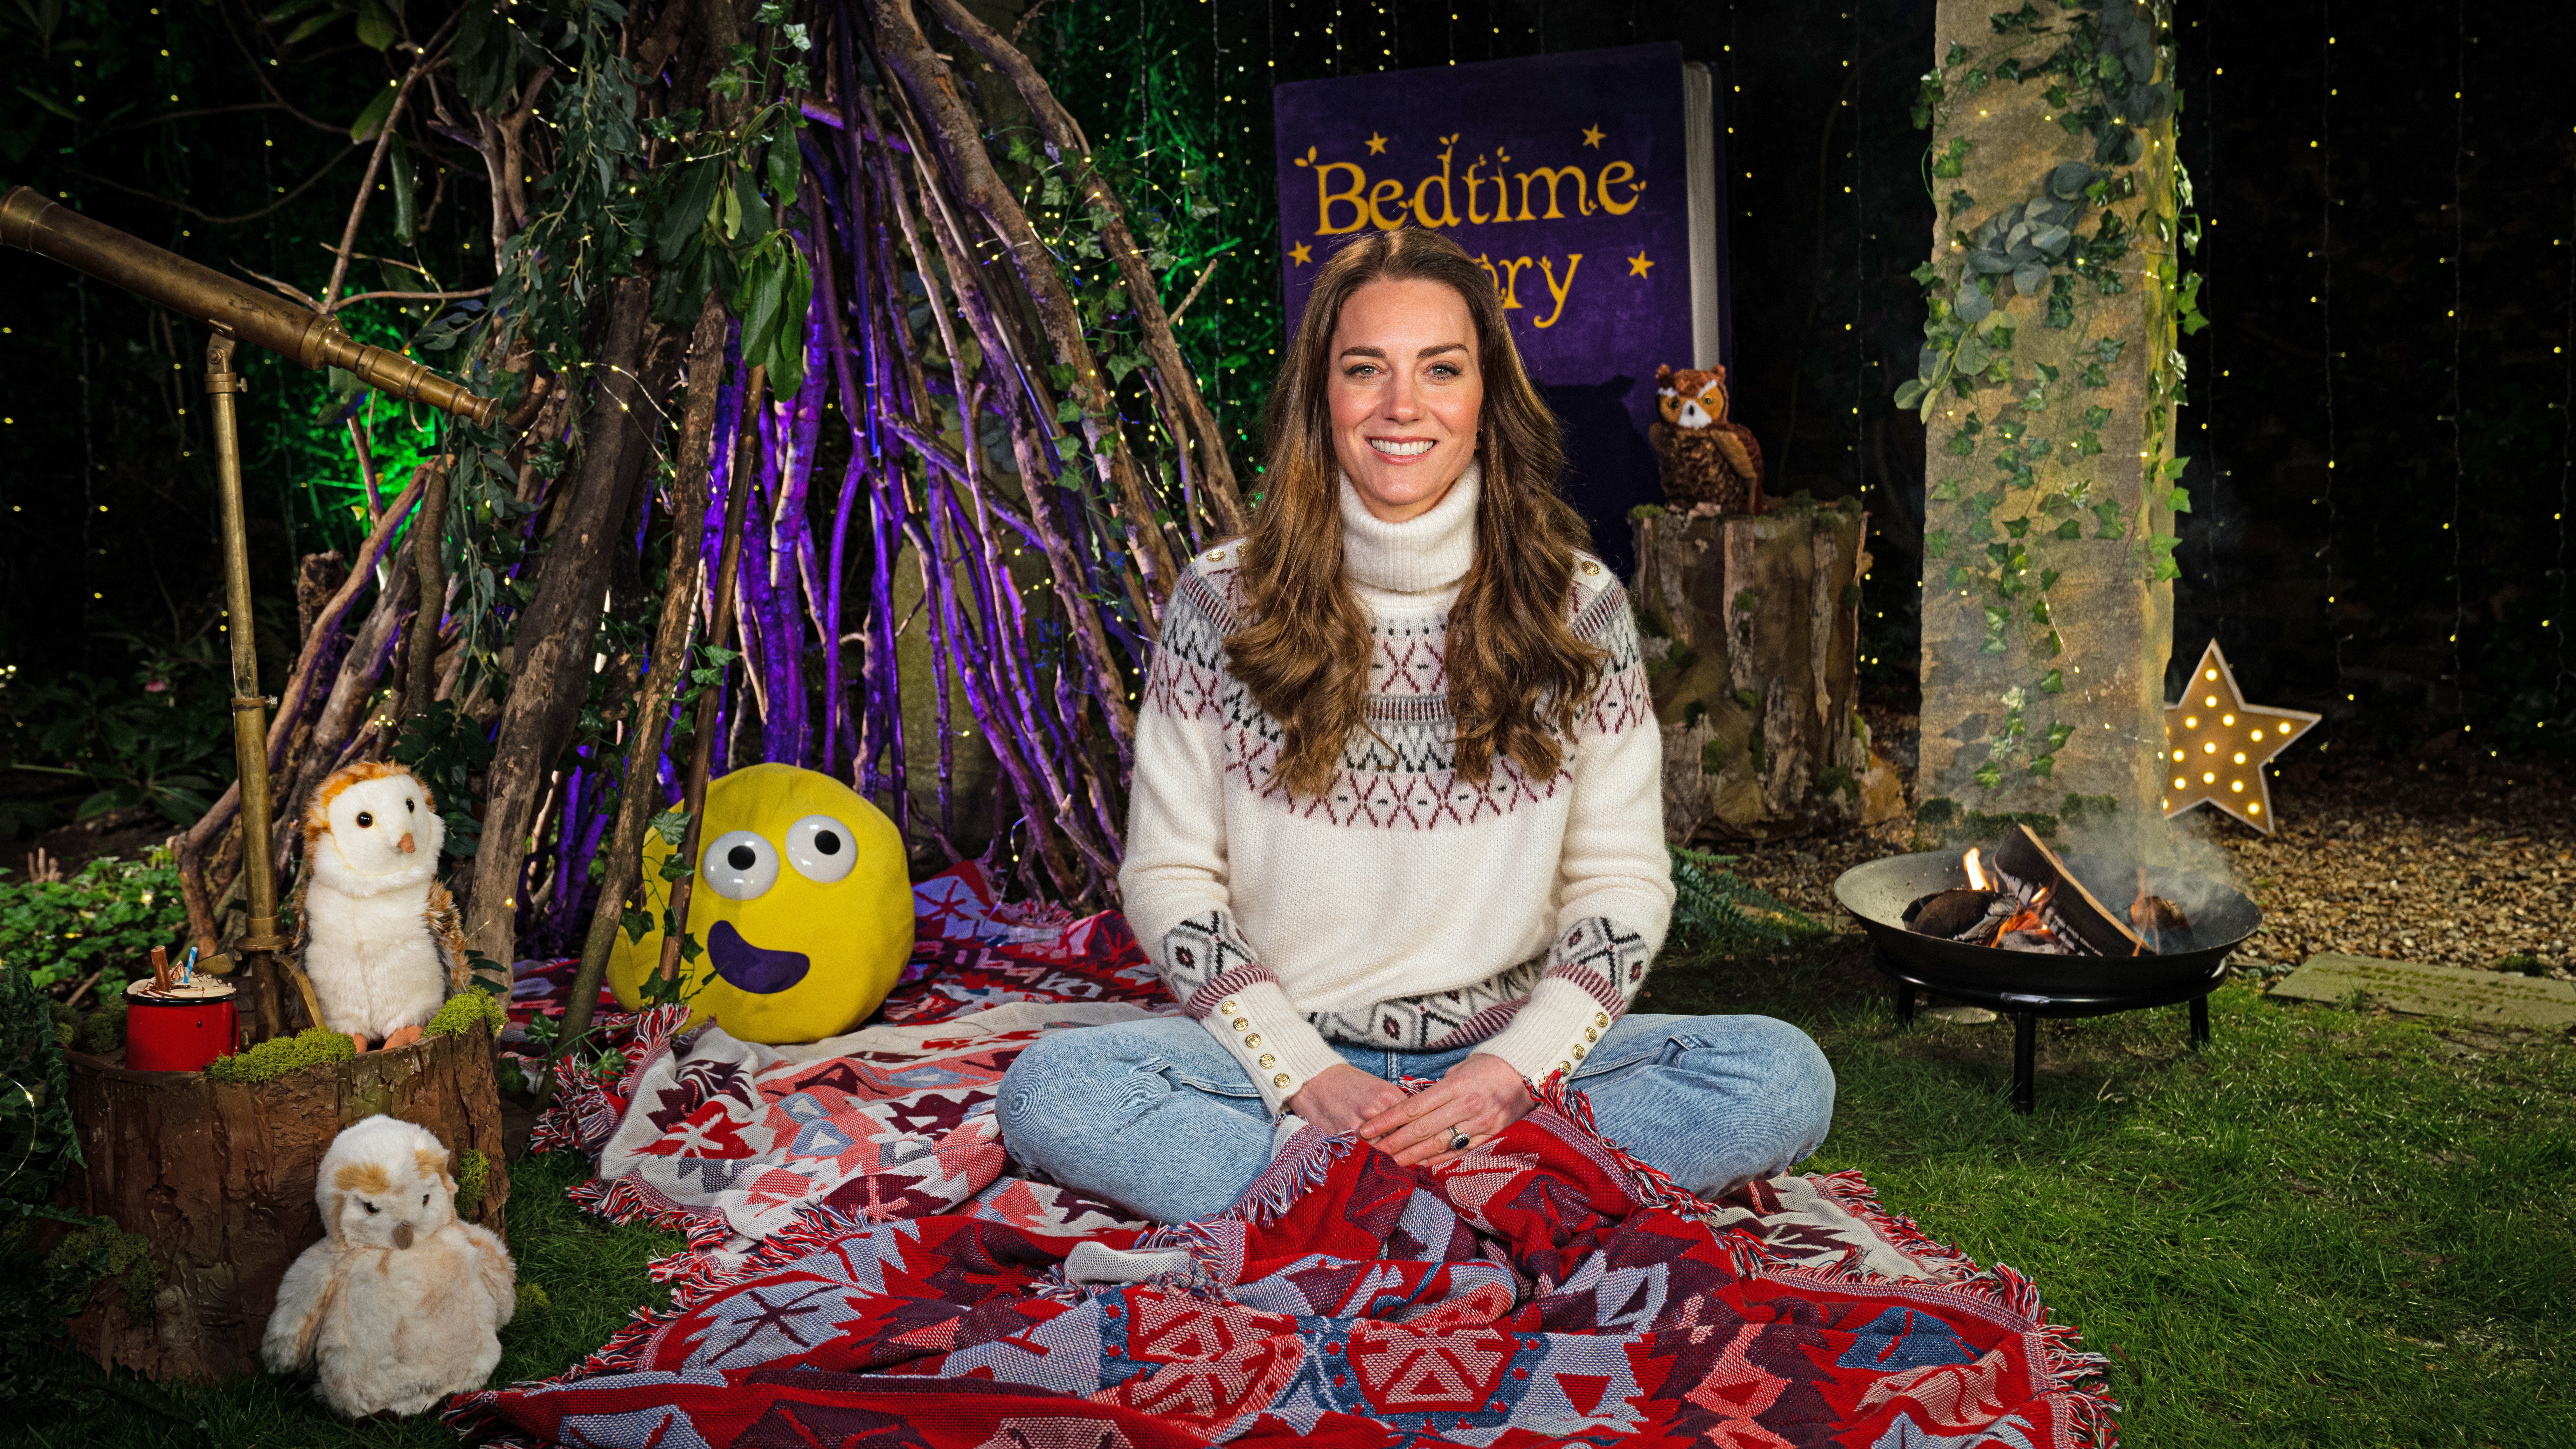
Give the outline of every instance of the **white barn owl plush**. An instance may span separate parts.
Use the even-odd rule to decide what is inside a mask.
[[[453,897],[435,877],[444,829],[428,787],[399,765],[363,762],[339,769],[320,784],[304,814],[305,866],[295,904],[302,965],[313,984],[327,1027],[351,1036],[362,1053],[373,1039],[388,1048],[410,1045],[448,997],[470,988],[468,957]]]
[[[351,1419],[387,1410],[403,1416],[421,1412],[453,1394],[481,1387],[500,1359],[497,1329],[510,1321],[515,1305],[515,1266],[493,1233],[455,1218],[448,1152],[429,1130],[378,1114],[341,1131],[321,1163],[315,1194],[327,1236],[307,1248],[285,1274],[265,1332],[261,1357],[278,1374],[315,1367],[320,1397],[335,1411]]]

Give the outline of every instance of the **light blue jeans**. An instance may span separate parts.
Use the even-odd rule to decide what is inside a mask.
[[[1270,1163],[1275,1133],[1258,1092],[1240,1064],[1195,1020],[1171,1017],[1055,1032],[1025,1050],[1000,1084],[997,1108],[1009,1153],[1067,1186],[1114,1201],[1154,1221],[1171,1223],[1213,1215],[1231,1207]],[[1821,1050],[1798,1028],[1764,1016],[1628,1015],[1613,1024],[1571,1083],[1590,1097],[1598,1131],[1687,1188],[1706,1194],[1784,1172],[1819,1148],[1830,1126],[1836,1079]],[[1345,1062],[1382,1079],[1439,1078],[1474,1048],[1416,1054],[1335,1042]]]

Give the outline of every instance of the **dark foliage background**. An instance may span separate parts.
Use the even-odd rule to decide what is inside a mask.
[[[2208,637],[2222,640],[2255,698],[2328,711],[2331,748],[2414,748],[2450,735],[2511,756],[2553,751],[2576,727],[2567,571],[2576,100],[2552,66],[2576,28],[2563,6],[2346,10],[2177,0],[2183,147],[2209,227],[2198,260],[2211,327],[2190,342],[2189,473],[2175,652],[2185,668]],[[1908,109],[1931,50],[1929,0],[1744,1],[1687,8],[1464,0],[1454,10],[1361,0],[1055,0],[1022,34],[1139,207],[1169,209],[1176,294],[1221,257],[1181,335],[1250,461],[1277,337],[1267,86],[1312,76],[1673,38],[1716,70],[1724,103],[1738,415],[1760,435],[1777,493],[1858,494],[1873,514],[1870,686],[1886,704],[1912,697],[1922,430],[1887,400],[1912,363],[1922,314],[1910,270],[1925,256],[1935,218]],[[221,638],[210,460],[193,374],[204,333],[49,262],[0,253],[0,763],[0,835],[41,826],[120,781],[147,812],[169,779],[224,779],[216,732],[180,724],[203,701]],[[256,10],[239,1],[11,0],[0,22],[0,173],[209,265],[320,288],[364,157],[348,128],[403,62],[366,41],[373,0],[309,0]],[[244,432],[258,591],[275,605],[263,637],[285,647],[296,556],[357,537],[358,471],[325,378],[252,353]],[[353,289],[476,288],[491,281],[479,159],[428,131],[414,131],[423,219],[406,242],[384,204],[368,213]],[[380,409],[370,421],[380,462],[398,477],[431,439],[424,422]],[[348,324],[371,341],[406,341],[431,318],[427,303],[360,303]],[[425,34],[446,7],[415,2],[406,22]]]

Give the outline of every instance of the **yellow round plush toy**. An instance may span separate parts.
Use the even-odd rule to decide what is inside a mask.
[[[764,1044],[808,1042],[850,1030],[877,1008],[899,977],[914,938],[913,904],[901,835],[887,817],[850,788],[829,776],[781,764],[761,764],[733,771],[710,783],[687,927],[705,950],[683,968],[694,991],[692,1023],[712,1018],[731,1036]],[[616,998],[630,1010],[642,1005],[641,985],[658,969],[663,941],[658,903],[654,929],[638,941],[619,931],[607,973]],[[643,849],[644,880],[657,883],[672,847],[655,834]]]

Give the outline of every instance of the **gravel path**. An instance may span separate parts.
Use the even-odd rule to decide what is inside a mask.
[[[2334,762],[2329,754],[2294,761],[2273,786],[2281,833],[2269,838],[2205,808],[2183,819],[2230,856],[2239,883],[2265,910],[2265,925],[2234,958],[2242,966],[2291,966],[2322,950],[2459,967],[2524,970],[2576,980],[2576,786],[2551,772],[2489,760],[2471,761],[2456,752],[2442,759]],[[1848,867],[1913,848],[1911,817],[1846,836],[1760,844],[1704,840],[1703,848],[1740,857],[1732,869],[1752,884],[1838,928],[1855,929],[1831,897],[1831,882]],[[1872,719],[1883,746],[1909,721]]]

